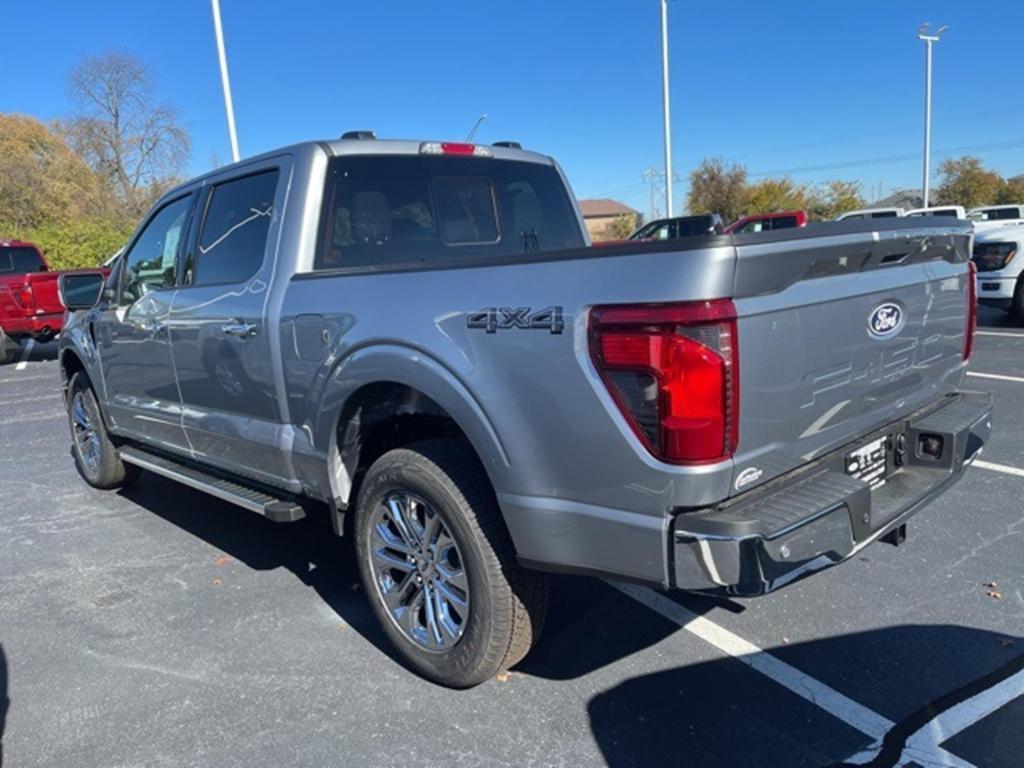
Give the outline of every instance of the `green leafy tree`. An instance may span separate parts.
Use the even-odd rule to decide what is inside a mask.
[[[637,219],[634,214],[624,213],[619,215],[603,229],[603,238],[606,240],[619,240],[628,238],[637,227]]]
[[[17,236],[39,246],[54,269],[73,269],[99,266],[119,249],[125,245],[133,230],[133,225],[129,223],[118,223],[96,218],[87,218],[61,223],[52,223],[20,232]]]
[[[797,185],[788,178],[780,179],[765,179],[747,187],[744,194],[742,211],[744,215],[803,209],[807,207],[807,194],[803,187]]]
[[[747,171],[743,166],[726,164],[721,157],[704,158],[699,167],[690,174],[690,189],[687,200],[687,209],[693,213],[718,213],[726,223],[732,222],[741,215],[744,209],[747,187]]]
[[[950,158],[940,163],[939,170],[942,180],[935,193],[935,203],[942,205],[959,205],[970,208],[993,203],[1004,187],[1005,182],[999,174],[984,168],[979,158],[967,156],[955,159]]]
[[[861,186],[858,182],[834,180],[814,187],[807,191],[806,207],[810,218],[815,221],[826,221],[834,219],[843,213],[865,207],[866,203],[861,193]]]
[[[1024,203],[1024,177],[1019,176],[1014,178],[1006,180],[997,194],[995,200],[996,204],[1019,204]]]

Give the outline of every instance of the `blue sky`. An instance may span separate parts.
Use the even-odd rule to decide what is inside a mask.
[[[647,211],[649,194],[640,173],[662,163],[658,0],[459,0],[360,2],[345,0],[221,0],[242,154],[249,155],[299,140],[337,136],[346,129],[369,128],[384,137],[463,139],[481,112],[490,115],[476,136],[481,143],[510,138],[560,159],[579,197],[615,197]],[[914,32],[922,20],[952,26],[936,50],[933,145],[939,160],[947,150],[978,155],[1006,176],[1024,172],[1024,102],[1021,98],[1020,31],[1024,26],[1024,3],[1005,0],[983,7],[964,2],[787,0],[721,3],[674,0],[670,2],[675,168],[684,179],[703,156],[717,155],[745,164],[751,173],[785,172],[800,183],[842,178],[862,181],[865,193],[919,184],[923,101],[923,52]],[[5,0],[6,56],[0,75],[0,111],[26,113],[47,120],[70,114],[65,77],[76,58],[114,48],[135,54],[151,68],[162,98],[178,107],[194,138],[190,174],[230,157],[208,1],[132,2],[105,0],[57,3]]]

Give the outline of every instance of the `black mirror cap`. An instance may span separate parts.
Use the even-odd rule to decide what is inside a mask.
[[[102,295],[106,279],[102,272],[77,272],[60,275],[59,284],[60,297],[67,310],[71,312],[90,309],[98,304]]]

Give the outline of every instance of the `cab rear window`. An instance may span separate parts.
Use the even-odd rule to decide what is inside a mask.
[[[554,167],[538,163],[474,157],[392,156],[351,156],[331,160],[315,268],[368,267],[416,263],[449,263],[472,257],[498,257],[584,247],[583,235],[564,183]]]
[[[46,271],[45,265],[36,248],[24,246],[0,246],[0,273],[8,273],[19,274]]]

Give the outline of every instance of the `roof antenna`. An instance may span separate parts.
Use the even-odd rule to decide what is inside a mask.
[[[471,142],[475,134],[482,123],[488,118],[488,114],[481,114],[480,116],[467,136],[465,140],[467,143]]]

